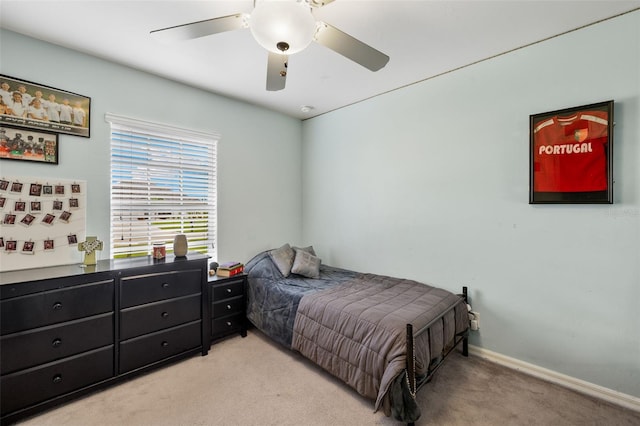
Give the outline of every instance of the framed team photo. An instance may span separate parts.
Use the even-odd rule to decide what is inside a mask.
[[[0,124],[53,132],[57,134],[61,133],[90,138],[90,119],[91,99],[85,96],[9,76],[0,74],[0,94],[2,101],[0,112]]]
[[[58,135],[54,133],[37,131],[2,125],[0,123],[0,159],[31,161],[58,165]],[[39,196],[42,188],[42,184],[32,184],[30,190],[30,195],[36,195],[33,191],[37,190]]]
[[[613,146],[614,100],[603,102],[530,115],[530,181],[529,204],[613,204]]]

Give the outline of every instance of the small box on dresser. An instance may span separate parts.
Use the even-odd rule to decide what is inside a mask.
[[[240,333],[241,337],[246,337],[247,331],[246,306],[246,275],[240,274],[229,277],[221,277],[215,276],[209,278],[209,289],[211,308],[211,340],[214,341],[234,333]]]

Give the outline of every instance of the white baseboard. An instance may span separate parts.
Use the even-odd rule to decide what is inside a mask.
[[[566,375],[528,363],[482,348],[473,345],[469,345],[469,352],[470,354],[541,379],[550,382],[554,383],[584,394],[607,401],[614,404],[640,412],[640,398],[610,389]]]

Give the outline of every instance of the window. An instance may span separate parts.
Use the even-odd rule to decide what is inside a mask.
[[[216,202],[216,155],[218,135],[199,132],[117,116],[112,114],[106,114],[106,121],[111,124],[111,223],[110,250],[113,258],[144,256],[151,255],[154,243],[165,243],[168,254],[172,252],[173,240],[176,234],[186,234],[189,244],[189,250],[209,254],[216,258],[217,217]]]

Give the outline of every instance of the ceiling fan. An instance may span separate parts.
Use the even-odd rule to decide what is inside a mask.
[[[374,72],[384,67],[389,60],[388,56],[355,38],[324,22],[315,20],[312,10],[333,2],[334,0],[255,0],[252,14],[239,13],[170,27],[151,31],[151,35],[164,37],[174,40],[187,40],[214,34],[246,28],[250,29],[256,41],[268,51],[266,90],[274,92],[285,88],[289,56],[303,50],[313,41],[330,49]]]

